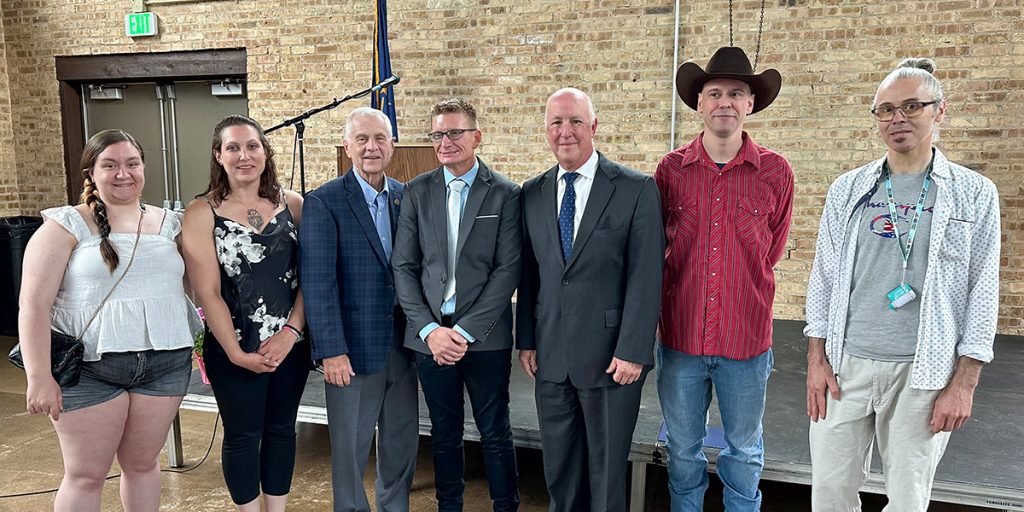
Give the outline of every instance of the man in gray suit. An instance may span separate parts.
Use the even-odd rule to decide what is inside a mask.
[[[415,351],[417,369],[430,416],[436,494],[439,511],[461,511],[463,506],[463,461],[464,390],[468,392],[481,442],[494,511],[518,510],[517,469],[509,417],[509,383],[511,368],[512,328],[511,296],[519,280],[521,241],[520,187],[487,167],[474,153],[482,139],[473,106],[460,99],[452,99],[436,103],[431,110],[431,131],[428,135],[442,166],[409,182],[404,195],[392,261],[398,298],[408,318],[405,346]]]
[[[524,234],[522,279],[518,294],[517,319],[517,346],[524,371],[536,380],[536,397],[543,451],[544,473],[551,498],[550,511],[625,511],[627,459],[646,374],[653,363],[653,349],[659,312],[664,246],[659,194],[653,179],[609,160],[593,148],[597,119],[590,97],[576,88],[559,89],[548,100],[545,115],[548,142],[559,164],[523,185]]]

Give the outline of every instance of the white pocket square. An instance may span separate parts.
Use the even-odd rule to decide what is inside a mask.
[[[474,217],[477,219],[482,219],[497,218],[500,216],[496,214],[493,215],[481,215]]]

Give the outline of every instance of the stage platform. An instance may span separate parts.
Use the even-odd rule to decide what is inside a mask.
[[[975,399],[973,416],[961,430],[953,434],[936,476],[932,500],[1010,511],[1024,511],[1024,337],[997,336],[995,348],[996,360],[984,368]],[[804,484],[810,483],[810,461],[807,437],[808,427],[805,396],[805,342],[802,333],[803,322],[776,320],[774,328],[775,367],[769,382],[764,429],[765,459],[763,479]],[[653,372],[646,383],[630,456],[632,463],[631,512],[641,512],[646,488],[646,469],[648,464],[665,465],[664,441],[659,440],[662,419]],[[514,439],[517,446],[540,449],[540,440],[532,382],[513,361],[510,408]],[[322,377],[312,371],[299,409],[299,422],[327,424]],[[215,412],[217,408],[210,389],[201,383],[198,372],[194,372],[189,391],[181,408]],[[712,469],[721,445],[721,419],[713,402],[705,447]],[[869,479],[862,490],[884,494],[881,466],[876,453]],[[172,465],[181,464],[180,433],[172,430],[169,450]],[[479,434],[474,425],[467,400],[465,440],[479,441]],[[420,400],[420,434],[429,436],[430,422],[421,395]]]

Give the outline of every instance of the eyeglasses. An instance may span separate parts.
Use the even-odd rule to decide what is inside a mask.
[[[442,141],[443,137],[447,136],[452,141],[462,138],[465,133],[476,131],[476,129],[453,129],[446,131],[440,131],[428,133],[426,136],[432,142],[436,143]]]
[[[897,110],[901,112],[905,118],[913,118],[922,114],[925,107],[941,103],[942,99],[937,99],[926,102],[915,101],[907,102],[899,106],[895,106],[890,104],[885,104],[871,109],[872,115],[879,121],[884,122],[891,121],[894,117]]]

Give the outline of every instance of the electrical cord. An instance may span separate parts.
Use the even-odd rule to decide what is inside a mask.
[[[293,140],[292,155],[292,160],[291,173],[289,181],[289,189],[294,190],[295,167],[297,162],[296,157],[297,152],[298,136],[298,132],[296,129],[295,135]]]
[[[203,457],[193,466],[182,469],[172,469],[174,468],[161,469],[161,472],[164,472],[182,474],[190,472],[198,468],[205,462],[212,451],[219,422],[220,415],[218,411],[215,420],[215,422],[207,450]]]
[[[182,469],[175,469],[169,468],[160,470],[161,473],[165,472],[182,474],[190,472],[198,468],[208,459],[213,447],[220,418],[219,412],[215,418],[215,422],[208,447],[203,457],[195,464],[190,467]],[[0,495],[0,499],[24,497],[47,494],[56,492],[59,488],[50,489],[3,495]],[[120,473],[108,476],[103,481],[112,480],[121,477]]]

